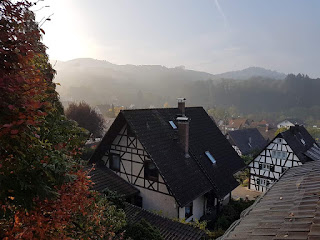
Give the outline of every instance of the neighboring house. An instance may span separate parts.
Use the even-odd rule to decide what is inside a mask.
[[[155,213],[150,212],[132,204],[138,205],[141,201],[141,197],[139,197],[139,190],[134,186],[122,178],[105,166],[101,165],[89,166],[85,169],[88,173],[93,184],[91,189],[102,193],[107,190],[114,192],[123,197],[126,201],[124,204],[124,209],[126,216],[127,223],[132,224],[139,223],[143,219],[150,223],[152,226],[158,228],[163,239],[192,240],[197,240],[206,239],[206,235],[204,231],[182,223],[166,218]]]
[[[228,131],[232,131],[241,129],[248,128],[253,121],[246,118],[238,118],[234,119],[229,119],[228,123],[229,124],[225,126],[225,129]]]
[[[105,165],[125,180],[136,187],[140,191],[139,195],[142,199],[141,205],[144,209],[160,211],[166,216],[173,218],[184,218],[188,221],[195,219],[200,219],[203,215],[216,214],[219,210],[222,203],[228,203],[232,190],[239,185],[232,175],[245,166],[242,160],[236,153],[215,124],[202,107],[195,107],[185,108],[185,102],[181,99],[177,108],[126,110],[121,111],[91,158],[90,162],[99,165]]]
[[[274,182],[289,168],[301,165],[310,160],[320,160],[320,149],[313,138],[303,126],[297,126],[291,127],[287,131],[279,133],[260,153],[249,165],[250,170],[249,189],[265,192],[270,186]]]
[[[319,206],[320,202],[319,194],[320,190],[320,161],[312,161],[297,167],[290,168],[267,192],[257,199],[255,203],[241,214],[241,218],[232,224],[222,237],[217,240],[250,240],[255,239],[268,240],[266,239],[274,240],[297,239],[316,240],[320,239],[319,222],[320,210]]]
[[[277,128],[279,129],[280,128],[284,128],[282,127],[288,128],[292,126],[299,125],[304,125],[303,121],[299,119],[295,118],[289,118],[287,119],[286,119],[277,124]]]
[[[267,142],[258,130],[257,128],[250,128],[246,129],[238,130],[228,132],[226,136],[230,143],[236,151],[237,152],[239,156],[252,154],[255,151],[259,152],[261,150],[266,146]]]

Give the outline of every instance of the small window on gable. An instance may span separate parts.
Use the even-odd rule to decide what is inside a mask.
[[[154,181],[158,181],[158,171],[154,163],[150,161],[145,161],[144,166],[144,175],[145,179],[151,180]]]
[[[119,172],[120,170],[120,155],[116,154],[111,154],[110,159],[109,168],[114,171]]]
[[[193,202],[189,203],[189,204],[185,206],[185,219],[187,219],[193,215]]]
[[[213,164],[216,164],[216,160],[215,159],[211,154],[209,151],[206,151],[205,153],[206,155]]]
[[[173,121],[169,121],[170,124],[173,129],[177,129],[177,127]]]

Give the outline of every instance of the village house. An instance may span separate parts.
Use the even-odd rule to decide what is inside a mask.
[[[225,126],[225,130],[228,131],[232,131],[247,128],[250,126],[253,121],[246,118],[236,118],[234,119],[232,118],[228,120],[228,125]]]
[[[258,130],[257,128],[250,128],[246,129],[242,129],[240,130],[231,131],[226,134],[226,137],[229,141],[238,154],[240,156],[245,155],[249,155],[260,151],[266,146],[267,142]]]
[[[286,119],[278,123],[277,126],[278,130],[280,128],[288,128],[292,126],[298,125],[302,125],[304,124],[302,120],[295,118],[289,118],[287,119]]]
[[[296,125],[290,127],[288,130],[280,133],[271,141],[249,165],[250,171],[249,188],[253,190],[264,192],[269,188],[271,184],[277,180],[289,168],[301,165],[308,161],[316,160],[320,160],[320,149],[313,138],[303,126]]]
[[[185,107],[185,99],[179,99],[178,108],[127,110],[121,111],[99,145],[91,158],[90,163],[94,163],[98,166],[105,166],[140,191],[129,201],[145,209],[159,211],[162,215],[172,218],[182,218],[189,221],[217,213],[223,204],[227,204],[231,196],[231,191],[239,185],[232,175],[246,166],[215,124],[202,107]]]

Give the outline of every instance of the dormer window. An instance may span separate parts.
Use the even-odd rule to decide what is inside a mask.
[[[144,166],[144,175],[145,179],[151,180],[154,181],[158,181],[158,171],[154,163],[150,161],[145,161]]]
[[[216,160],[215,159],[211,154],[209,151],[206,151],[205,153],[206,155],[212,163],[212,164],[216,164]]]
[[[169,121],[169,123],[173,129],[177,129],[177,127],[173,121]]]

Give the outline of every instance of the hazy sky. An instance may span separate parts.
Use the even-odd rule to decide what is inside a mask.
[[[303,1],[299,0],[195,0],[191,1],[183,0],[70,0],[46,0],[40,6],[49,5],[51,6],[36,12],[38,20],[53,13],[52,20],[44,23],[43,28],[46,32],[44,39],[45,44],[49,47],[48,52],[51,59],[66,60],[83,57],[89,57],[108,61],[118,64],[154,64],[172,67],[182,65],[189,69],[205,71],[212,73],[219,73],[232,70],[237,70],[252,66],[258,66],[287,73],[304,73],[314,77],[320,77],[320,1],[316,0]],[[34,9],[40,8],[39,4]]]

